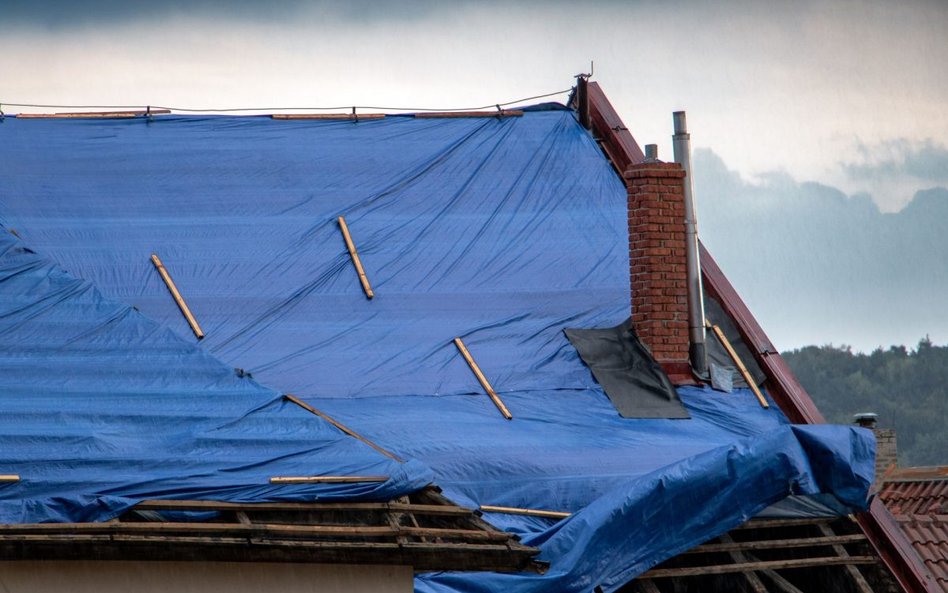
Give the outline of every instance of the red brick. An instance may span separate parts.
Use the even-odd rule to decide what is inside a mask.
[[[682,193],[684,172],[676,163],[643,163],[630,166],[625,173],[628,191],[628,210],[630,273],[630,285],[633,313],[632,320],[638,334],[659,362],[688,362],[687,292],[685,250],[684,202]]]

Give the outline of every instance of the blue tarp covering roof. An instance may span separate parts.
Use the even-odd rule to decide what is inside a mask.
[[[569,511],[575,515],[561,522],[507,515],[487,516],[497,526],[518,532],[552,564],[546,576],[437,574],[418,577],[417,588],[426,591],[589,591],[597,584],[610,591],[667,557],[727,530],[789,494],[829,493],[851,508],[863,507],[872,474],[874,446],[870,431],[840,426],[792,427],[776,406],[763,410],[746,389],[727,394],[699,388],[679,389],[691,420],[621,419],[563,334],[566,327],[613,327],[629,316],[628,239],[625,188],[593,140],[566,109],[508,118],[420,119],[405,116],[363,121],[277,121],[259,117],[168,117],[128,120],[15,120],[0,123],[0,224],[19,233],[25,245],[95,287],[98,300],[138,307],[126,316],[152,329],[134,331],[137,343],[104,330],[90,346],[61,329],[33,328],[33,350],[22,351],[4,334],[2,366],[21,356],[55,371],[35,379],[53,403],[56,389],[70,385],[73,355],[114,372],[98,386],[91,372],[83,389],[102,392],[103,400],[60,411],[63,425],[95,414],[97,408],[164,385],[195,418],[180,424],[181,438],[201,442],[200,463],[212,463],[205,452],[218,446],[222,470],[234,463],[254,475],[278,475],[265,458],[271,451],[275,464],[302,462],[301,440],[330,438],[301,411],[299,431],[266,423],[289,413],[276,397],[291,392],[412,462],[387,486],[393,493],[424,482],[428,466],[448,496],[459,502]],[[158,336],[205,363],[216,381],[181,373],[170,360],[146,381],[139,366],[159,344]],[[45,441],[16,437],[25,420],[11,426],[0,420],[3,442],[17,443],[14,456],[0,449],[0,474],[11,464],[43,466]],[[150,253],[159,253],[208,336],[198,344],[149,261]],[[107,460],[140,447],[134,427],[169,413],[158,406],[87,431],[122,434]],[[330,454],[323,463],[314,451],[310,473],[397,471],[369,449],[343,466]],[[451,342],[461,336],[515,418],[503,420]],[[366,300],[335,221],[345,215],[376,296]],[[181,480],[190,497],[226,498],[204,466]],[[103,460],[88,481],[77,475],[58,495],[78,499],[98,492],[93,486],[113,467]],[[134,500],[152,474],[144,465],[126,473],[128,484],[111,484],[109,494]],[[0,493],[11,504],[29,505],[47,495],[26,481]],[[0,373],[0,390],[16,387],[21,407],[32,385],[29,375]],[[208,409],[216,419],[232,417],[227,439],[206,440]],[[268,442],[253,461],[234,462],[229,447],[246,456],[245,440]],[[0,278],[0,306],[11,309],[23,288],[5,288]],[[265,500],[278,494],[265,487],[234,495]],[[260,384],[233,376],[232,366],[248,370]],[[225,396],[227,408],[212,403],[236,388],[248,399]],[[122,382],[124,364],[136,369]],[[286,458],[277,449],[300,453]]]
[[[417,490],[432,479],[430,470],[416,461],[400,465],[248,378],[128,306],[104,298],[90,282],[77,279],[23,245],[5,231],[0,239],[0,472],[20,475],[20,482],[0,484],[0,523],[105,521],[145,498],[185,498],[235,501],[372,499],[385,500]],[[269,477],[325,475],[390,477],[385,483],[270,485]]]

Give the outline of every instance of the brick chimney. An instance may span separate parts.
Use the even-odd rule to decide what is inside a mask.
[[[630,268],[632,311],[632,323],[636,333],[675,384],[693,382],[689,357],[689,324],[684,187],[686,172],[678,163],[665,163],[651,159],[645,162],[630,165],[624,174],[628,191],[628,221],[630,236]]]
[[[897,456],[897,441],[895,429],[878,428],[877,423],[878,415],[874,413],[859,413],[854,415],[854,422],[861,427],[870,429],[874,432],[876,439],[875,483],[880,484],[885,473],[893,467],[897,468],[898,461]]]

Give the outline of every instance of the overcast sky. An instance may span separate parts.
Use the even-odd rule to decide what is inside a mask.
[[[277,0],[266,2],[210,0],[167,0],[163,2],[0,0],[0,103],[125,104],[209,107],[366,105],[445,108],[485,105],[565,89],[595,61],[595,76],[640,144],[659,143],[661,157],[670,159],[671,112],[687,109],[695,147],[708,148],[748,183],[766,183],[776,172],[800,182],[819,182],[849,195],[867,192],[883,213],[900,211],[919,190],[948,185],[948,3],[941,1],[656,2],[640,1],[379,2],[359,0],[342,3]],[[33,111],[5,106],[6,112]]]

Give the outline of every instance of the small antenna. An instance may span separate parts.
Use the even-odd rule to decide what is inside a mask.
[[[590,69],[589,73],[581,73],[576,75],[575,78],[580,79],[587,80],[591,78],[594,74],[594,61],[590,60]]]

